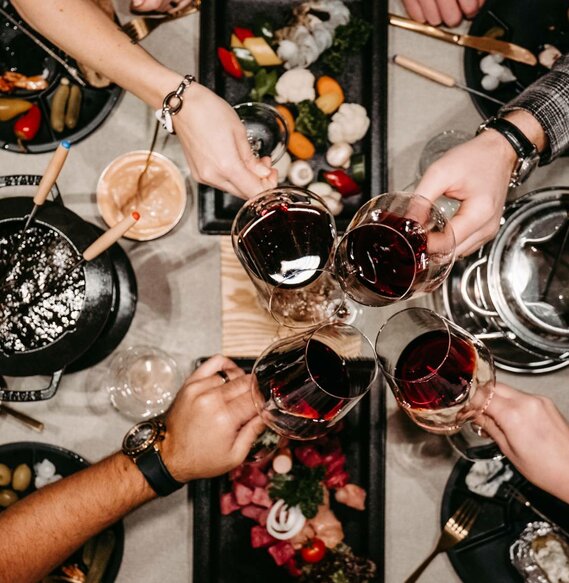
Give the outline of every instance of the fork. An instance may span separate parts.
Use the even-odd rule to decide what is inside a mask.
[[[435,556],[442,552],[446,551],[453,547],[467,537],[480,511],[480,506],[474,500],[470,499],[465,500],[447,521],[444,526],[434,550],[430,554],[419,566],[403,583],[412,583],[416,582]]]
[[[201,0],[194,0],[191,4],[184,9],[178,12],[158,18],[154,16],[142,16],[135,18],[121,26],[121,30],[126,33],[131,40],[131,44],[136,44],[145,38],[161,24],[167,22],[177,19],[200,10]]]

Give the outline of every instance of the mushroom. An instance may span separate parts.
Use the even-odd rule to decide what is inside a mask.
[[[326,161],[330,166],[334,167],[349,168],[351,157],[353,153],[353,148],[348,142],[339,142],[331,145],[326,153]]]

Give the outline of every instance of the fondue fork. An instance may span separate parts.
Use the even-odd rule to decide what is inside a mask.
[[[134,211],[100,236],[83,252],[76,262],[69,266],[61,277],[54,278],[46,283],[41,292],[36,292],[29,302],[25,304],[28,307],[33,305],[43,297],[45,296],[46,292],[51,292],[64,282],[66,278],[85,262],[91,261],[105,251],[120,239],[140,218],[140,214]],[[1,291],[14,286],[16,282],[12,281],[0,288]]]

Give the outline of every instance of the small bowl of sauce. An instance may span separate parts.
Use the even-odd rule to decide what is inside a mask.
[[[139,185],[139,179],[144,170],[149,151],[132,151],[124,154],[116,158],[106,167],[98,181],[96,196],[100,214],[110,228],[135,210],[141,214],[140,220],[125,234],[126,238],[141,241],[147,241],[163,236],[174,228],[183,216],[187,200],[187,192],[183,176],[178,168],[171,160],[159,153],[152,153],[147,170]]]

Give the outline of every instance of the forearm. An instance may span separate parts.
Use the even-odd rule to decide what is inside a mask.
[[[560,58],[554,69],[532,84],[522,93],[501,110],[502,113],[513,112],[508,115],[518,112],[527,112],[539,123],[547,139],[542,161],[547,164],[569,147],[569,54]]]
[[[121,31],[111,19],[90,0],[13,0],[12,2],[22,17],[35,29],[74,58],[106,76],[126,90],[134,94],[154,108],[159,108],[165,95],[176,88],[182,77],[159,63],[139,45],[132,44],[126,34]]]
[[[84,470],[35,492],[0,514],[0,583],[32,583],[38,581],[93,536],[100,532],[140,505],[156,496],[134,463],[120,452]]]

